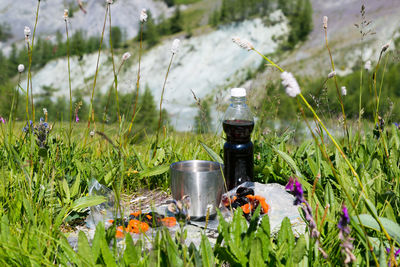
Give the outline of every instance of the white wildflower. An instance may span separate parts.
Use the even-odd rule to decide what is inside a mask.
[[[64,13],[63,17],[65,21],[67,21],[69,16],[69,10],[68,9],[64,9]]]
[[[372,67],[371,62],[369,59],[368,61],[366,61],[364,66],[365,70],[370,71]]]
[[[48,113],[47,109],[45,108],[43,108],[43,111],[44,115],[47,115]]]
[[[25,68],[23,64],[19,64],[18,67],[18,72],[21,73],[23,72]]]
[[[346,96],[347,94],[347,90],[345,86],[342,86],[341,89],[342,96]]]
[[[328,79],[333,78],[335,75],[336,77],[336,71],[333,71],[328,74]]]
[[[113,0],[106,0],[106,3],[109,4],[113,4]]]
[[[285,88],[287,94],[291,97],[296,97],[297,95],[301,93],[300,88],[294,76],[290,73],[285,71],[286,72],[281,73],[281,75],[282,83]]]
[[[323,25],[324,29],[327,29],[328,25],[328,18],[329,17],[325,16],[323,18]]]
[[[247,49],[249,51],[254,49],[254,47],[248,40],[239,38],[240,37],[232,37],[232,41],[238,45],[240,47],[244,49]]]
[[[123,54],[122,59],[124,61],[125,61],[131,57],[131,54],[128,52],[127,52]]]
[[[174,55],[175,54],[178,52],[180,44],[180,40],[179,39],[175,39],[173,42],[171,49],[171,51]]]
[[[389,43],[385,44],[383,47],[382,45],[382,50],[381,50],[383,54],[389,47]]]
[[[146,22],[148,17],[147,12],[147,10],[146,9],[142,9],[140,15],[140,22]]]
[[[90,137],[94,137],[95,133],[93,130],[91,131],[90,132]]]
[[[29,27],[27,26],[25,26],[24,30],[25,40],[27,40],[28,41],[31,34],[31,31]]]

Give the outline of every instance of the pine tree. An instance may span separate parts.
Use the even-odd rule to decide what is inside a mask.
[[[313,12],[312,5],[310,1],[311,0],[306,0],[304,1],[302,6],[303,6],[300,17],[301,18],[299,22],[299,40],[304,41],[312,30],[313,24],[312,16]]]
[[[180,32],[183,30],[183,20],[181,14],[181,12],[179,6],[176,6],[175,11],[173,16],[170,20],[170,31],[172,34]]]
[[[148,11],[148,18],[146,23],[144,24],[143,29],[143,40],[146,40],[149,46],[151,47],[155,45],[159,42],[159,35],[154,20],[150,11]]]

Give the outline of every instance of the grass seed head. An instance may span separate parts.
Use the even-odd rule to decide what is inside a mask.
[[[342,86],[341,89],[342,96],[346,96],[347,94],[347,90],[345,86]]]
[[[372,67],[371,62],[369,59],[368,61],[366,61],[364,66],[365,70],[370,71]]]
[[[381,52],[383,53],[386,52],[389,47],[389,43],[388,43],[384,45],[383,44]]]
[[[147,11],[144,7],[141,11],[140,16],[140,22],[144,23],[145,22],[146,22],[148,17],[147,12]]]
[[[18,67],[18,72],[21,73],[25,70],[25,68],[23,64],[19,64]]]
[[[123,54],[122,59],[124,61],[125,61],[131,57],[131,54],[128,52],[127,52]]]
[[[328,74],[328,79],[333,78],[335,75],[336,77],[336,71],[333,71]]]
[[[180,45],[180,40],[178,39],[174,39],[171,49],[171,51],[174,55],[175,54],[178,52]]]
[[[64,13],[63,17],[65,21],[67,21],[69,16],[69,10],[68,9],[64,9]]]
[[[328,18],[329,17],[325,16],[323,18],[323,28],[326,29],[327,29],[328,25]]]
[[[281,74],[282,83],[285,88],[287,94],[291,97],[295,97],[299,94],[301,93],[300,88],[295,78],[292,74],[293,73],[287,72],[286,71],[282,73]]]
[[[25,40],[28,41],[29,41],[30,35],[31,35],[31,31],[29,27],[27,26],[25,26],[24,31]]]
[[[249,51],[254,49],[254,47],[248,40],[239,38],[240,37],[232,37],[232,41],[238,45],[240,47],[244,49],[247,49]]]

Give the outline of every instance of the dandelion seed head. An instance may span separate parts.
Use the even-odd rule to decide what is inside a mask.
[[[95,133],[93,130],[91,131],[90,132],[90,137],[94,137]]]
[[[254,47],[248,40],[239,38],[240,37],[232,37],[232,41],[238,45],[240,47],[244,49],[247,49],[249,51],[254,49]]]
[[[141,11],[140,16],[140,22],[142,22],[142,23],[147,21],[148,15],[147,16],[147,11],[144,7]]]
[[[370,71],[372,67],[371,62],[369,59],[368,61],[366,61],[364,66],[365,70]]]
[[[68,9],[64,9],[64,13],[63,17],[65,21],[67,21],[69,16],[69,10]]]
[[[341,89],[342,96],[346,96],[347,94],[347,90],[345,86],[342,86]]]
[[[296,80],[292,74],[286,71],[282,73],[281,74],[282,83],[285,88],[287,94],[291,97],[296,97],[297,95],[301,93],[300,88]]]
[[[171,51],[174,55],[175,54],[178,52],[180,45],[180,40],[178,39],[174,39],[171,49]]]
[[[333,71],[328,74],[328,79],[333,78],[335,75],[336,77],[336,71]]]
[[[23,64],[19,64],[18,67],[18,72],[21,73],[23,72],[25,68]]]
[[[127,52],[123,54],[122,59],[124,61],[125,61],[131,57],[131,54],[128,52]]]
[[[106,0],[106,3],[109,4],[113,4],[113,0]]]
[[[328,18],[329,17],[325,16],[323,18],[323,25],[324,29],[327,29],[328,25]]]

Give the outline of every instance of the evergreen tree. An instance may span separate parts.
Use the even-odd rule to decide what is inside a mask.
[[[121,47],[122,37],[122,33],[121,29],[117,26],[113,26],[111,29],[111,39],[113,47],[113,48],[117,49]]]
[[[180,9],[179,6],[176,6],[175,11],[173,16],[170,20],[170,31],[172,34],[175,33],[181,32],[183,29],[183,22]]]
[[[300,17],[299,26],[299,40],[304,41],[308,35],[312,30],[313,24],[312,16],[313,12],[312,6],[310,0],[304,0],[303,3]]]
[[[148,17],[147,21],[143,26],[143,40],[146,40],[149,46],[151,47],[155,45],[159,42],[159,36],[154,20],[150,11],[148,11]]]
[[[155,130],[157,126],[157,122],[158,114],[155,101],[150,89],[146,84],[145,90],[141,97],[139,106],[140,108],[139,112],[137,114],[135,121],[144,123],[143,127],[146,127],[147,132],[151,132]]]

